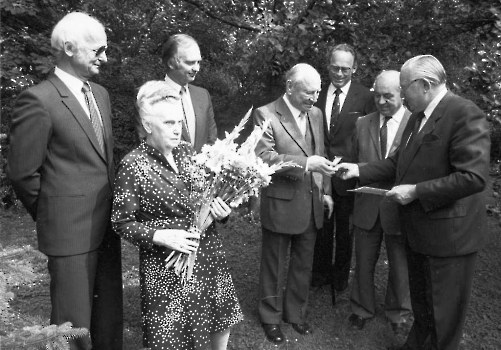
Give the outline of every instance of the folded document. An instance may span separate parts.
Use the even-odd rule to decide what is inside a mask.
[[[388,192],[388,190],[379,188],[369,187],[363,186],[365,187],[360,187],[355,189],[349,190],[347,191],[350,191],[358,193],[363,193],[379,195],[385,195],[386,192]]]

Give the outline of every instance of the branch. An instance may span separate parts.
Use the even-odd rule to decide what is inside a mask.
[[[196,7],[206,15],[209,17],[219,21],[223,23],[237,28],[255,32],[260,32],[262,31],[258,28],[243,24],[235,22],[225,19],[220,16],[217,15],[212,12],[207,8],[201,4],[193,0],[182,0]]]

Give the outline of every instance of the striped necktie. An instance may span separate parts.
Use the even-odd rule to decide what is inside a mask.
[[[102,152],[105,154],[105,148],[104,133],[103,128],[98,111],[98,108],[94,101],[90,85],[85,81],[82,88],[85,98],[85,100],[89,110],[90,118],[92,125]]]
[[[382,126],[380,130],[380,137],[381,153],[382,159],[386,158],[387,144],[387,132],[388,134],[387,125],[388,121],[393,117],[390,116],[385,116],[385,118]]]

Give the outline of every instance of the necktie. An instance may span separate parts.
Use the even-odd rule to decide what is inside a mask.
[[[306,124],[306,112],[302,111],[303,112],[300,112],[298,119],[298,126],[300,130],[302,135],[305,136],[307,127]]]
[[[425,117],[424,112],[419,112],[416,117],[415,124],[414,123],[412,134],[411,134],[409,139],[408,139],[406,147],[407,147],[419,132],[420,126],[423,118]]]
[[[390,116],[385,116],[385,118],[382,126],[380,130],[380,139],[381,151],[382,159],[386,158],[387,142],[387,132],[388,134],[387,125],[388,121],[393,117]]]
[[[190,103],[188,100],[189,96],[188,96],[186,91],[186,87],[182,86],[180,92],[183,111],[185,127],[188,133],[190,141],[193,145],[195,141],[195,117],[192,108],[190,108]]]
[[[338,88],[335,92],[335,96],[332,108],[329,129],[330,134],[332,135],[334,127],[337,123],[339,119],[340,111],[340,100],[339,96],[342,91]]]
[[[97,138],[99,144],[102,152],[105,153],[105,149],[103,128],[100,119],[96,104],[95,104],[90,86],[86,81],[82,88],[89,111],[90,115],[90,119]]]

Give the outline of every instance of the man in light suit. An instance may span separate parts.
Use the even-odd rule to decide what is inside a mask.
[[[385,314],[396,334],[402,334],[405,329],[404,325],[409,319],[411,312],[407,265],[404,242],[401,232],[397,203],[379,195],[363,193],[356,193],[353,217],[356,263],[350,298],[352,314],[349,318],[351,328],[362,329],[367,321],[373,318],[376,310],[374,276],[374,272],[379,255],[382,241],[384,237],[388,259],[389,270],[385,302]],[[361,166],[372,161],[384,159],[395,152],[400,144],[402,134],[411,113],[403,107],[400,92],[399,72],[391,70],[382,72],[376,79],[374,84],[375,102],[378,111],[358,119],[356,123],[356,131],[354,141],[354,160]],[[376,188],[389,189],[394,185],[391,181],[382,181],[369,185]]]
[[[268,340],[277,344],[285,341],[280,326],[281,319],[291,324],[299,334],[309,334],[313,332],[306,320],[314,245],[317,231],[322,227],[324,204],[332,214],[332,200],[330,196],[330,181],[324,181],[323,176],[331,172],[332,164],[324,156],[323,124],[321,111],[313,105],[317,98],[321,85],[320,76],[314,68],[306,64],[298,64],[286,73],[286,94],[277,100],[254,111],[254,123],[261,126],[266,120],[272,121],[256,148],[256,154],[266,163],[271,165],[284,161],[291,161],[299,166],[285,168],[273,175],[271,184],[262,190],[260,212],[263,233],[258,308],[259,316]],[[283,287],[285,274],[286,259],[290,244],[290,260],[285,291]]]
[[[330,83],[324,87],[320,93],[316,106],[322,110],[323,114],[325,148],[329,159],[333,160],[335,156],[342,157],[345,162],[352,162],[353,148],[352,140],[355,132],[355,122],[360,117],[376,111],[373,95],[366,87],[352,81],[352,75],[356,72],[357,66],[356,53],[350,45],[344,44],[333,46],[329,53],[329,63],[328,67]],[[332,193],[335,204],[333,216],[325,221],[324,228],[318,235],[315,250],[312,285],[316,287],[331,283],[333,300],[335,303],[335,291],[343,291],[347,288],[352,254],[352,227],[350,220],[353,210],[354,195],[347,189],[354,189],[355,181],[342,181],[336,177],[332,177]],[[332,265],[333,251],[334,229],[336,242],[334,266]]]
[[[50,320],[52,324],[61,324],[68,321],[75,327],[84,327],[90,330],[91,336],[69,341],[71,349],[115,350],[122,349],[123,326],[120,239],[110,228],[110,217],[114,179],[113,146],[111,123],[111,109],[107,91],[100,85],[89,83],[88,79],[99,73],[101,65],[106,62],[107,39],[103,25],[93,18],[83,13],[74,12],[67,15],[55,26],[51,38],[51,45],[56,52],[57,66],[47,80],[21,93],[14,105],[11,130],[7,172],[18,197],[36,222],[39,250],[48,256],[48,268],[51,279],[50,290],[52,309]]]
[[[487,242],[487,235],[484,191],[488,178],[490,144],[489,127],[484,113],[472,102],[457,96],[447,90],[445,70],[437,59],[430,55],[421,55],[410,59],[402,66],[400,80],[402,94],[409,109],[413,113],[403,134],[399,151],[389,158],[360,167],[355,164],[345,164],[335,167],[336,171],[343,168],[342,178],[359,177],[362,184],[378,181],[395,179],[395,186],[385,195],[400,204],[399,209],[408,263],[411,300],[415,320],[407,339],[402,349],[427,349],[454,350],[458,349],[469,303],[477,253]]]
[[[182,134],[182,140],[189,142],[193,145],[196,151],[199,152],[204,144],[213,144],[217,138],[217,131],[211,99],[209,92],[205,89],[191,84],[194,80],[200,68],[200,63],[202,59],[199,47],[195,40],[191,36],[184,34],[177,34],[170,37],[164,45],[162,51],[162,60],[166,69],[165,81],[176,91],[180,93],[185,120],[183,125]]]

